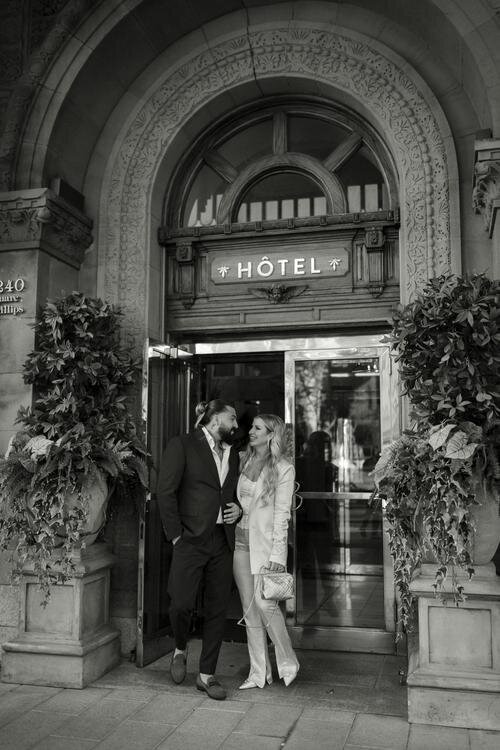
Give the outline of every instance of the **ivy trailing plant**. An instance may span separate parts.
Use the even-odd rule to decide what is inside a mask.
[[[411,406],[412,428],[384,450],[373,472],[377,497],[386,503],[391,552],[394,562],[396,584],[401,598],[401,625],[409,627],[413,602],[410,584],[415,570],[430,553],[437,562],[434,590],[443,597],[443,585],[451,571],[453,599],[457,604],[465,599],[464,589],[455,576],[456,565],[473,575],[472,541],[474,536],[474,524],[471,512],[477,503],[475,486],[477,476],[497,493],[500,479],[498,455],[500,443],[500,406],[498,388],[500,370],[499,285],[481,274],[466,279],[451,275],[431,279],[414,301],[396,311],[388,340],[399,364],[401,381]]]
[[[146,454],[128,406],[128,401],[141,365],[120,342],[120,312],[105,302],[75,292],[63,298],[45,303],[35,327],[37,348],[28,355],[24,368],[24,381],[33,386],[33,406],[19,409],[17,420],[23,427],[12,439],[6,457],[0,460],[0,546],[15,546],[18,563],[17,573],[25,564],[32,565],[47,601],[51,584],[66,581],[73,568],[72,556],[75,546],[85,546],[84,527],[92,495],[100,484],[114,505],[132,497],[141,508],[143,493],[147,485]],[[57,547],[59,551],[56,562],[53,553]]]

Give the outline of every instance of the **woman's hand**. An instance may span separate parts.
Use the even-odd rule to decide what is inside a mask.
[[[275,562],[269,562],[267,566],[267,570],[274,572],[284,572],[285,570],[285,566]]]

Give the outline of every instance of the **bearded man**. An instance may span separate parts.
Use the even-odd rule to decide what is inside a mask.
[[[239,460],[237,451],[228,443],[238,426],[235,409],[225,401],[217,399],[206,403],[198,403],[196,429],[191,433],[173,438],[168,444],[161,463],[157,489],[157,499],[162,522],[167,538],[173,545],[168,591],[171,599],[169,614],[176,645],[171,663],[170,670],[173,681],[178,684],[185,680],[187,648],[191,617],[200,583],[203,583],[204,607],[202,645],[196,687],[215,700],[224,700],[227,693],[214,676],[225,626],[227,608],[231,592],[233,555],[235,543],[235,525],[241,515],[241,507],[236,496]]]

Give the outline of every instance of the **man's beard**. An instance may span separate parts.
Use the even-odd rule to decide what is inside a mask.
[[[230,444],[234,441],[238,431],[238,428],[230,427],[232,428],[227,428],[222,425],[220,425],[218,430],[219,434],[220,440],[229,444]]]

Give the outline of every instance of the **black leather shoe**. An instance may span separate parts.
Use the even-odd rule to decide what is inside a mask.
[[[170,672],[172,679],[174,683],[179,684],[183,682],[185,678],[186,674],[186,654],[179,654],[172,657],[170,668]]]
[[[225,700],[227,696],[227,692],[213,676],[209,677],[207,683],[204,683],[198,674],[196,681],[196,685],[197,689],[201,691],[206,692],[209,697],[215,700]]]

